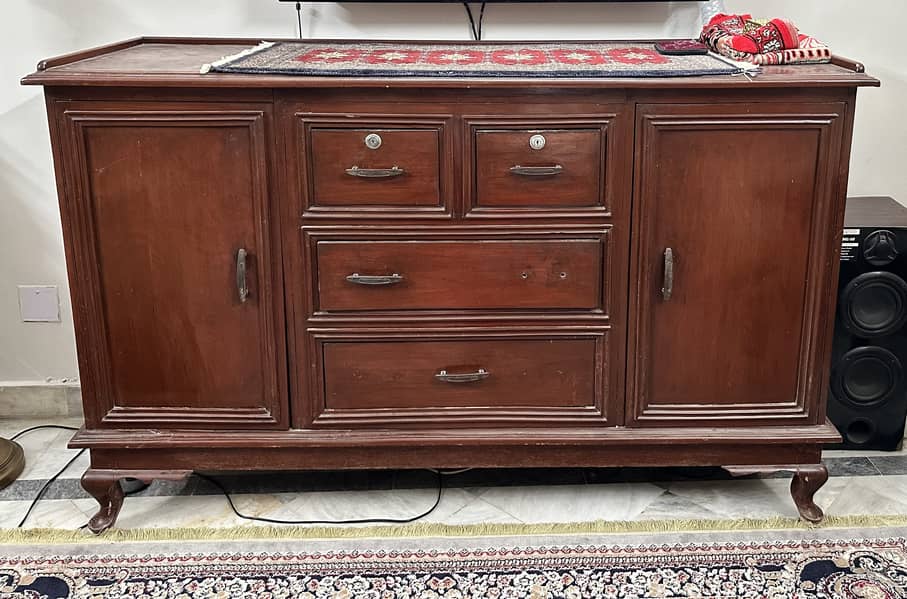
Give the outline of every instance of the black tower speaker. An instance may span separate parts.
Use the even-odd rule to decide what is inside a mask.
[[[837,448],[855,449],[896,450],[902,441],[907,415],[907,209],[891,198],[852,198],[848,200],[841,256],[838,303],[833,346],[828,414],[845,440]]]

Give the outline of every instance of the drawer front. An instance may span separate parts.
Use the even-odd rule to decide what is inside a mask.
[[[309,206],[336,207],[340,206],[359,207],[439,207],[441,203],[440,183],[441,179],[441,128],[347,128],[328,126],[316,126],[309,129],[308,159],[311,173]]]
[[[386,425],[413,423],[423,426],[459,420],[499,422],[511,418],[540,425],[551,425],[553,420],[568,420],[604,423],[604,335],[579,337],[559,337],[555,336],[515,339],[427,339],[326,340],[320,343],[322,406],[316,413],[315,424],[356,426],[365,424]]]
[[[473,130],[475,186],[474,208],[518,209],[535,207],[558,208],[589,208],[603,205],[604,192],[604,138],[602,128],[567,129],[520,129],[478,128]]]
[[[318,241],[315,245],[317,257],[317,310],[324,312],[349,311],[555,309],[605,312],[603,305],[607,234],[595,238],[506,240],[480,239],[441,241],[416,240],[398,241],[361,240],[353,241]]]

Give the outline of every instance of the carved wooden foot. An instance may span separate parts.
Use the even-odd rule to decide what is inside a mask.
[[[791,494],[800,515],[805,520],[812,523],[820,523],[824,517],[823,511],[813,500],[815,493],[827,482],[829,475],[826,467],[822,464],[814,465],[785,465],[763,466],[727,466],[723,468],[733,476],[745,476],[759,473],[770,474],[775,472],[788,471],[793,472],[794,476],[791,482]]]
[[[98,501],[100,507],[98,511],[89,521],[87,525],[91,532],[98,534],[111,527],[115,522],[124,501],[124,494],[119,482],[120,476],[114,471],[105,471],[88,469],[81,479],[81,486]]]
[[[125,478],[133,478],[149,484],[154,480],[183,480],[192,472],[188,470],[114,470],[94,469],[90,468],[86,471],[81,480],[82,487],[98,501],[100,507],[98,512],[89,520],[87,526],[93,533],[98,534],[114,525],[123,503],[125,496],[120,481]]]
[[[824,517],[823,511],[814,501],[814,495],[827,481],[829,477],[827,469],[823,464],[812,466],[802,466],[797,469],[791,482],[791,494],[802,518],[812,523],[820,523]]]

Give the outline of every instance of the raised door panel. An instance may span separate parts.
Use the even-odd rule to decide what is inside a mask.
[[[265,139],[266,112],[259,110],[205,112],[190,110],[137,110],[124,107],[116,110],[66,110],[62,115],[70,145],[67,161],[67,191],[62,199],[87,416],[91,426],[234,427],[285,427],[288,420],[283,379],[282,313],[279,300],[280,276],[272,261]]]
[[[700,424],[710,422],[817,422],[823,383],[814,375],[826,356],[822,352],[833,287],[829,265],[834,253],[835,207],[839,205],[837,178],[844,106],[840,104],[778,105],[643,106],[639,110],[633,272],[637,286],[635,301],[631,301],[635,331],[631,334],[628,421],[632,424]]]

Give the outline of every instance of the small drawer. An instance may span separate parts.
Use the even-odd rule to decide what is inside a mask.
[[[604,194],[603,170],[605,162],[602,128],[550,129],[520,129],[476,128],[474,132],[474,208],[586,208],[602,206]]]
[[[316,243],[317,263],[317,308],[322,311],[460,310],[544,309],[602,310],[603,272],[606,236],[584,239],[538,239],[516,240],[478,239],[443,241],[414,240],[396,241],[320,241]]]
[[[593,338],[553,338],[526,339],[444,340],[416,340],[325,342],[321,346],[325,414],[334,413],[327,419],[350,420],[357,411],[361,417],[371,411],[374,418],[382,418],[387,422],[407,416],[417,417],[420,411],[426,419],[433,411],[440,412],[431,420],[437,421],[464,414],[464,410],[481,410],[489,416],[504,409],[512,416],[520,412],[543,409],[560,409],[573,414],[601,420],[598,384],[599,341]],[[401,410],[398,415],[387,410]]]
[[[440,166],[441,128],[359,128],[313,127],[309,130],[310,196],[309,206],[340,207],[437,207],[441,205]]]

